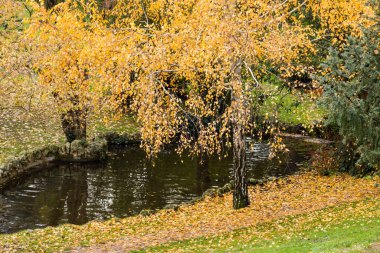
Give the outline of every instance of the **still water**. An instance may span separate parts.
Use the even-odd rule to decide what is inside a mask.
[[[132,147],[124,150],[113,151],[110,158],[106,162],[94,164],[76,165],[72,164],[58,165],[46,170],[32,174],[17,184],[4,190],[0,196],[0,233],[10,233],[25,229],[30,229],[48,226],[54,226],[64,223],[82,224],[92,220],[100,220],[112,217],[123,217],[137,214],[144,209],[159,209],[168,204],[177,204],[189,201],[199,196],[209,188],[223,185],[232,179],[232,158],[216,159],[211,159],[208,168],[208,172],[198,166],[196,160],[185,156],[180,157],[172,151],[167,151],[160,154],[154,165],[145,157],[145,153],[137,147]],[[252,152],[247,150],[248,170],[248,176],[259,179],[265,177],[286,175],[296,172],[299,166],[310,158],[311,153],[317,149],[319,145],[305,142],[299,139],[287,139],[285,143],[290,151],[276,159],[268,160],[269,150],[267,144],[255,144]]]

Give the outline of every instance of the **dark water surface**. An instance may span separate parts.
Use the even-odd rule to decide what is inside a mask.
[[[92,220],[100,220],[112,217],[123,217],[137,214],[144,209],[159,209],[168,204],[179,204],[190,200],[201,195],[207,188],[224,185],[232,179],[232,158],[218,159],[212,159],[209,163],[208,173],[198,166],[196,160],[185,156],[181,157],[171,151],[166,151],[160,155],[154,166],[145,158],[145,153],[137,147],[114,152],[110,158],[105,162],[97,164],[75,165],[58,165],[52,168],[31,175],[18,184],[7,189],[0,195],[0,233],[11,233],[19,230],[58,225],[64,223],[82,224]],[[287,175],[296,171],[301,164],[309,159],[311,153],[318,148],[318,144],[308,143],[298,139],[286,139],[286,144],[290,151],[284,155],[280,159],[268,160],[269,150],[268,146],[264,144],[255,144],[253,152],[247,152],[248,168],[249,177],[260,178],[271,176]]]

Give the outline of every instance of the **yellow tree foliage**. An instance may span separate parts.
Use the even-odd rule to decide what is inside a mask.
[[[369,5],[367,0],[336,0],[332,1],[328,0],[309,0],[307,4],[308,9],[311,11],[314,20],[318,22],[320,26],[319,31],[319,36],[331,36],[334,43],[343,42],[348,35],[358,36],[361,32],[360,27],[369,25],[372,23],[369,18],[374,16],[374,9]]]
[[[107,27],[107,23],[96,5],[88,4],[84,1],[74,1],[60,4],[49,10],[32,2],[34,13],[30,21],[30,25],[24,36],[29,42],[28,46],[33,50],[34,61],[32,67],[38,75],[38,80],[43,90],[49,91],[58,106],[58,111],[62,119],[62,125],[68,141],[86,138],[86,120],[89,113],[94,113],[104,110],[109,105],[105,99],[109,93],[108,84],[112,83],[110,72],[114,67],[116,57],[123,49],[114,45],[123,45],[123,41],[117,41],[113,30]]]

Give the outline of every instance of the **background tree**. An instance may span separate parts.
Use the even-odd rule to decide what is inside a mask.
[[[9,156],[10,153],[17,154],[21,151],[41,147],[42,143],[56,143],[61,140],[62,132],[56,127],[57,123],[55,112],[55,104],[48,95],[48,91],[42,88],[38,81],[37,75],[32,66],[36,55],[39,55],[38,50],[34,51],[29,46],[29,42],[23,37],[28,26],[29,17],[33,16],[34,9],[24,1],[0,0],[0,107],[0,143],[1,147],[0,154],[0,163]]]
[[[32,10],[27,11],[22,2],[6,0],[0,0],[0,4],[2,7],[0,11],[0,99],[0,112],[5,111],[15,111],[19,110],[24,111],[30,111],[30,109],[38,103],[35,98],[39,95],[36,86],[35,76],[33,72],[29,67],[31,60],[31,55],[26,51],[22,37],[25,26],[23,19],[26,16],[31,16]]]
[[[82,1],[64,3],[57,5],[50,10],[41,7],[36,4],[32,5],[36,14],[31,18],[29,27],[25,35],[29,49],[33,52],[32,59],[33,69],[38,77],[39,87],[55,101],[56,107],[61,118],[61,125],[68,141],[86,139],[87,121],[89,114],[102,113],[107,106],[106,100],[107,86],[102,84],[108,81],[103,79],[105,73],[113,66],[113,61],[108,58],[111,51],[118,51],[110,45],[114,37],[110,29],[106,29],[103,24],[103,20],[97,6],[89,5]]]
[[[374,10],[367,0],[338,0],[334,1],[326,0],[310,0],[306,1],[298,1],[299,5],[299,11],[293,13],[289,20],[297,19],[312,30],[310,34],[314,47],[304,59],[296,64],[290,64],[285,68],[279,69],[273,68],[272,72],[283,79],[283,85],[291,91],[299,91],[310,96],[315,101],[319,98],[324,88],[312,77],[321,73],[320,62],[324,61],[328,54],[328,49],[332,46],[341,48],[346,43],[348,36],[360,36],[362,26],[368,27],[371,23],[369,17],[373,17]]]

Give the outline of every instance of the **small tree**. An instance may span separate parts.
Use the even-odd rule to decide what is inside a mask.
[[[49,1],[55,4],[48,9],[33,2],[30,3],[34,13],[30,19],[30,25],[26,31],[24,38],[28,43],[26,45],[31,53],[31,66],[38,78],[39,88],[44,91],[46,95],[54,100],[60,116],[62,128],[68,142],[86,139],[87,118],[90,113],[97,113],[107,106],[106,101],[108,86],[102,84],[106,82],[104,78],[106,72],[113,68],[113,61],[109,59],[115,49],[109,43],[114,37],[110,29],[105,29],[102,16],[96,5],[91,5],[80,1],[57,4],[60,1]],[[54,108],[46,108],[47,111]]]
[[[367,29],[363,29],[363,36],[358,38],[350,38],[347,45],[341,50],[335,49],[331,49],[329,58],[324,65],[326,73],[320,80],[325,84],[324,104],[330,113],[328,122],[338,126],[340,133],[343,137],[343,142],[347,148],[352,149],[352,156],[347,159],[355,159],[350,164],[358,166],[371,166],[376,169],[380,169],[380,57],[380,20],[377,18],[374,25]],[[358,170],[353,167],[344,169]]]

